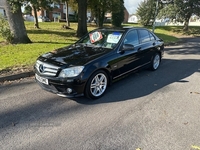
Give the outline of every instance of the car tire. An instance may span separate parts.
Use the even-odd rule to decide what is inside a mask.
[[[98,71],[91,75],[91,76],[88,81],[86,85],[85,92],[85,96],[88,98],[93,99],[97,99],[101,97],[105,92],[107,88],[108,84],[108,77],[106,72],[102,70],[100,70]]]
[[[160,54],[158,53],[156,53],[153,57],[151,64],[151,68],[150,69],[154,71],[157,70],[160,65],[161,59]]]

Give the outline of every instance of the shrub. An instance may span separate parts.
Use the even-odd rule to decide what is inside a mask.
[[[10,29],[9,26],[8,22],[4,17],[0,15],[0,36],[3,36],[1,37],[7,41],[7,42],[11,43],[13,39],[13,34],[12,34]]]

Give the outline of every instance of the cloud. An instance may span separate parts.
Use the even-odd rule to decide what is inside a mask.
[[[124,0],[124,4],[130,15],[131,14],[136,13],[137,8],[139,3],[140,3],[144,0]]]

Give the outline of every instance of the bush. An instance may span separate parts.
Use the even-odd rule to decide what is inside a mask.
[[[10,29],[9,26],[8,22],[4,17],[0,15],[0,34],[4,40],[5,39],[7,42],[11,43],[13,39],[13,34],[12,34]]]

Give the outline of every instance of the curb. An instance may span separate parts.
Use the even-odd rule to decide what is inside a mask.
[[[30,77],[34,75],[34,72],[32,71],[28,71],[30,72],[25,72],[13,75],[6,76],[4,77],[0,77],[0,82],[9,81],[17,80],[23,78]]]

